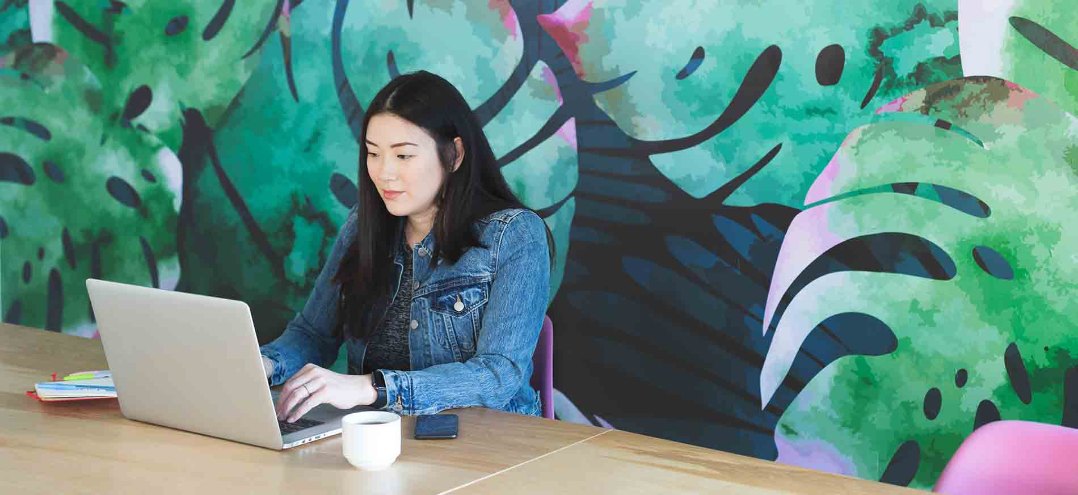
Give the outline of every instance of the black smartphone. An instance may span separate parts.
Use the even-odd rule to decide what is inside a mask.
[[[458,416],[454,414],[440,414],[436,415],[416,416],[414,439],[453,439],[458,437]]]

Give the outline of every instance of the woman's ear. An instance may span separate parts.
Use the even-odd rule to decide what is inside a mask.
[[[460,137],[454,138],[454,143],[456,154],[456,158],[452,168],[452,172],[456,172],[462,163],[464,156],[465,152],[463,142]]]

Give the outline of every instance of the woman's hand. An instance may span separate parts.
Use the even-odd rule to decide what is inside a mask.
[[[346,409],[358,406],[372,404],[378,395],[373,386],[371,375],[355,375],[339,374],[313,364],[308,364],[284,384],[276,406],[278,420],[286,419],[290,423],[301,417],[317,405],[329,404],[340,409]]]

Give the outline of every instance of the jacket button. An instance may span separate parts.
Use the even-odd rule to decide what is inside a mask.
[[[418,321],[413,319],[410,323],[410,329],[414,330],[418,328],[419,324],[419,322]]]
[[[428,256],[429,252],[425,247],[421,247],[420,249],[419,247],[418,254],[422,257]]]
[[[418,290],[420,283],[418,282],[413,282],[412,286],[413,290]]]

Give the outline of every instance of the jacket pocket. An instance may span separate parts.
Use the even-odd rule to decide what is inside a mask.
[[[441,288],[425,297],[429,298],[431,311],[435,320],[440,320],[442,324],[435,327],[441,327],[443,335],[436,335],[435,338],[445,345],[457,361],[463,362],[475,355],[483,311],[489,296],[489,283],[471,281]]]

